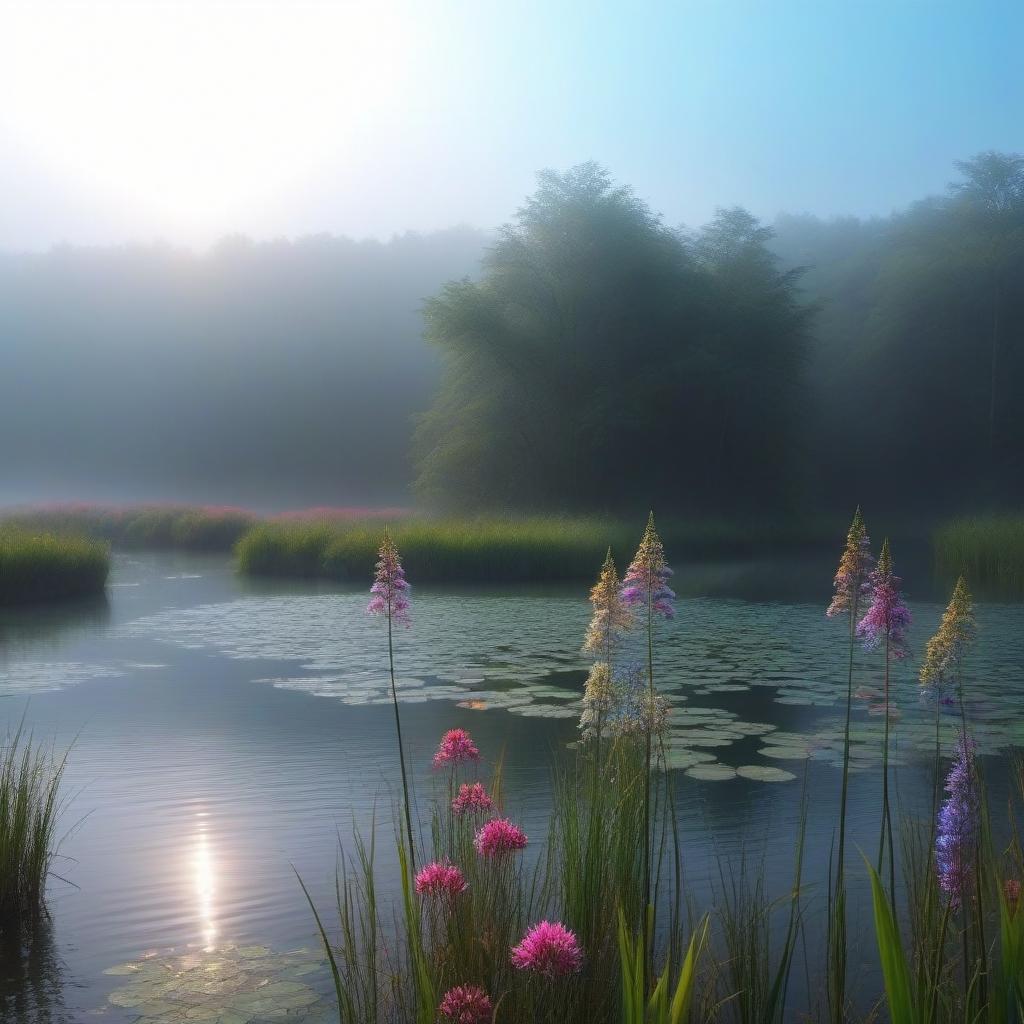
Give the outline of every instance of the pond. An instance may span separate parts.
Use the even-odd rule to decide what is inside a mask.
[[[0,951],[0,1009],[12,1020],[128,1022],[334,1020],[312,919],[294,875],[298,870],[323,908],[331,909],[337,852],[377,817],[381,876],[394,878],[393,803],[398,777],[382,623],[365,616],[366,590],[239,579],[226,559],[163,555],[117,556],[106,602],[4,613],[0,621],[0,715],[10,729],[23,717],[36,736],[71,748],[66,777],[65,839],[50,891],[51,922],[27,958],[12,949]],[[660,633],[657,659],[660,684],[675,704],[669,754],[676,772],[680,830],[691,897],[701,907],[720,883],[717,862],[764,864],[770,892],[789,891],[802,787],[808,785],[809,922],[824,917],[824,873],[835,824],[846,664],[843,625],[825,619],[832,566],[812,560],[801,566],[745,565],[678,568],[679,616]],[[426,815],[432,786],[430,757],[445,728],[468,727],[491,765],[503,756],[508,809],[539,847],[547,829],[553,760],[576,739],[579,695],[588,664],[578,650],[589,616],[586,588],[456,590],[415,588],[413,626],[395,636],[398,683],[419,811]],[[969,712],[993,789],[1006,792],[1008,752],[1024,741],[1024,609],[1021,605],[979,604],[980,639],[969,665]],[[871,849],[878,827],[881,657],[858,655],[851,802],[852,841]],[[933,719],[917,702],[915,658],[895,669],[894,763],[901,804],[918,812],[931,807]],[[875,955],[864,900],[853,899],[854,973],[873,976]],[[913,649],[919,652],[937,625],[942,604],[914,601]],[[943,733],[951,740],[956,716],[946,716]],[[817,924],[810,923],[806,946],[815,949]],[[808,999],[795,982],[794,1003]]]

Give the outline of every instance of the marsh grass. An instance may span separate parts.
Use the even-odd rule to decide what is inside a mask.
[[[18,604],[96,594],[103,591],[109,571],[109,554],[105,544],[88,538],[26,532],[21,529],[0,526],[0,604]]]
[[[958,519],[939,528],[934,534],[933,541],[937,572],[945,578],[953,579],[962,574],[973,587],[985,589],[996,594],[1011,596],[1024,594],[1024,516],[991,516]]]
[[[116,547],[131,549],[177,550],[200,552],[229,552],[241,536],[257,522],[257,517],[244,510],[227,506],[143,505],[136,506],[61,505],[30,509],[9,513],[0,524],[28,531],[42,531],[63,536],[83,536],[104,541]]]
[[[403,563],[411,579],[421,582],[510,582],[577,581],[590,579],[595,564],[600,565],[610,544],[614,551],[625,552],[636,546],[635,528],[630,524],[599,518],[405,518],[389,525],[390,532],[402,553]],[[381,520],[343,521],[326,519],[302,521],[270,521],[257,524],[240,539],[235,549],[239,569],[253,575],[320,578],[341,582],[361,582],[371,572],[384,524]],[[661,534],[679,557],[698,558],[744,556],[767,550],[788,551],[806,547],[819,533],[803,524],[744,523],[719,520],[662,523]]]
[[[11,932],[42,915],[45,908],[45,889],[58,845],[56,827],[62,804],[60,790],[67,754],[59,755],[52,749],[37,743],[20,727],[8,736],[0,753],[0,931]]]

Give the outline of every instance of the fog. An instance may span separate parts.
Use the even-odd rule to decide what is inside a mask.
[[[908,508],[1001,507],[1022,499],[1022,255],[1024,66],[1017,58],[1024,8],[997,0],[968,5],[665,3],[465,5],[267,3],[39,3],[0,7],[0,502],[200,500],[274,509],[311,504],[418,504],[467,510],[512,506],[596,510],[660,500],[681,511],[760,505],[786,511],[873,498]]]

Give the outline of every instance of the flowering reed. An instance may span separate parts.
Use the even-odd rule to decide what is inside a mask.
[[[519,944],[512,949],[511,955],[512,963],[517,969],[533,971],[551,979],[563,977],[581,970],[583,963],[583,953],[575,934],[560,923],[545,920],[529,929]]]
[[[411,622],[409,596],[409,585],[406,580],[397,548],[386,529],[379,549],[374,582],[371,588],[371,599],[367,607],[368,614],[385,616],[387,623],[389,669],[401,773],[408,849],[409,871],[415,872],[415,852],[408,779],[405,762],[394,666],[393,626],[396,621],[407,627]]]
[[[833,596],[825,614],[831,619],[845,612],[849,616],[848,679],[843,744],[843,756],[835,887],[830,893],[830,924],[828,937],[829,979],[829,1003],[833,1019],[838,1024],[845,1020],[846,943],[845,888],[845,842],[849,776],[851,716],[853,692],[854,651],[857,619],[861,601],[870,596],[870,576],[872,565],[870,542],[859,506],[848,530],[846,542],[833,582]]]
[[[977,630],[971,595],[965,579],[961,576],[956,583],[949,603],[943,615],[938,631],[928,642],[924,659],[919,672],[919,682],[922,689],[922,694],[936,700],[940,699],[950,687],[959,687],[962,661],[968,649],[975,639]]]
[[[591,590],[590,596],[593,612],[583,646],[584,652],[594,654],[611,666],[615,649],[623,634],[632,626],[632,615],[623,594],[612,554],[609,547],[597,581]]]
[[[964,732],[959,732],[955,757],[946,781],[948,796],[939,812],[936,842],[936,865],[940,887],[954,908],[960,906],[971,872],[979,821],[979,798],[976,790],[974,765],[975,749],[973,740]]]

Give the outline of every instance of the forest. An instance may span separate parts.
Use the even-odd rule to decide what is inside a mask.
[[[202,255],[163,246],[54,250],[0,256],[0,310],[5,358],[0,383],[0,441],[6,502],[39,498],[226,500],[265,510],[318,502],[415,504],[452,511],[637,511],[653,503],[679,514],[742,507],[749,515],[840,508],[879,499],[916,517],[1011,508],[1024,497],[1024,347],[1024,157],[987,151],[950,168],[950,188],[887,217],[867,220],[786,214],[764,224],[740,206],[727,206],[697,230],[665,224],[636,193],[594,162],[539,176],[536,191],[497,233],[467,228],[369,243],[327,236],[264,243],[230,237]]]

